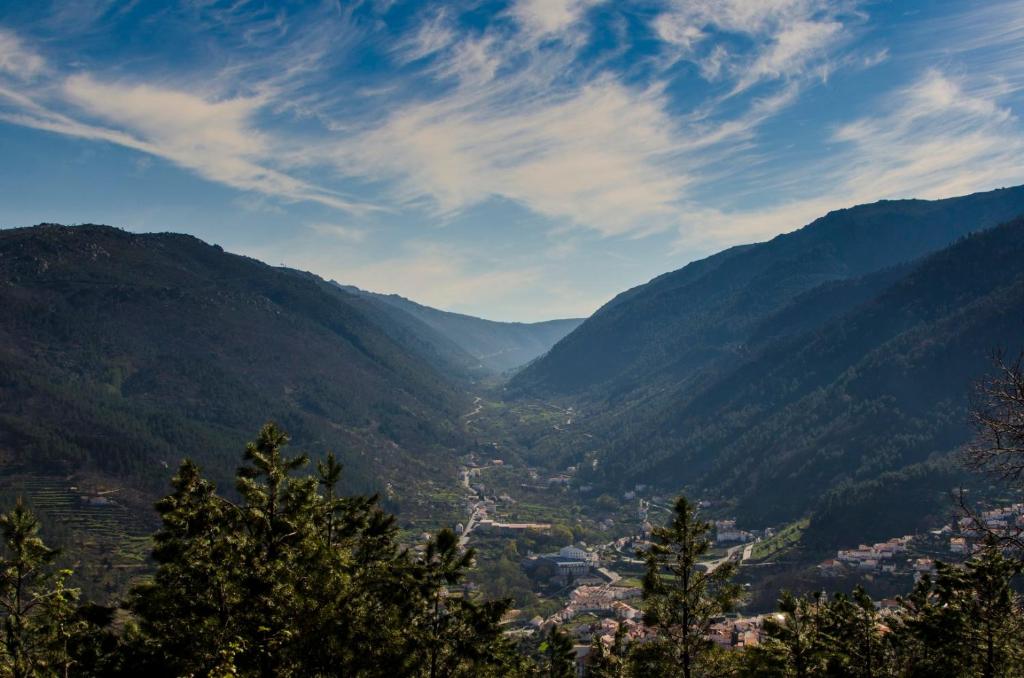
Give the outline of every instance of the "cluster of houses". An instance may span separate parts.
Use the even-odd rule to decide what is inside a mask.
[[[542,628],[555,624],[563,625],[578,615],[587,614],[612,617],[622,620],[639,620],[641,614],[639,610],[625,601],[641,597],[641,589],[634,587],[616,587],[607,585],[582,585],[573,590],[566,606],[542,622]]]
[[[734,619],[726,618],[711,625],[710,630],[710,639],[717,645],[726,649],[740,649],[757,645],[764,641],[764,620],[770,615],[758,615],[758,616],[738,618]]]
[[[577,672],[577,676],[585,676],[592,661],[592,642],[596,637],[607,647],[612,647],[617,640],[627,645],[636,642],[646,642],[656,637],[656,631],[645,625],[640,617],[626,617],[616,616],[601,619],[589,624],[579,626],[575,631]],[[739,649],[759,645],[764,640],[764,621],[767,615],[741,618],[724,618],[711,625],[709,632],[709,640],[726,649]]]
[[[1024,530],[1024,503],[1016,503],[1011,505],[984,511],[975,517],[962,517],[957,522],[959,534],[950,538],[950,551],[968,553],[968,539],[974,540],[980,538],[986,531],[1002,535],[1015,535]],[[942,529],[947,533],[956,533],[948,524]]]
[[[825,560],[816,567],[823,576],[838,576],[853,572],[880,574],[898,574],[913,572],[916,581],[924,574],[935,575],[934,557],[911,557],[907,549],[912,546],[918,555],[941,557],[944,552],[954,556],[967,556],[983,547],[982,538],[986,532],[1006,535],[1019,534],[1024,530],[1024,502],[984,511],[976,516],[962,517],[951,523],[920,536],[907,535],[872,545],[861,545],[855,549],[838,550],[836,558]]]
[[[849,549],[839,550],[835,559],[829,559],[818,565],[819,572],[827,576],[835,576],[851,571],[875,573],[895,573],[898,568],[898,557],[906,553],[908,545],[912,540],[913,536],[902,536],[871,545],[860,544],[856,549]]]

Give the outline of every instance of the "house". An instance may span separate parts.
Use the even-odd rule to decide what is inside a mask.
[[[726,520],[715,521],[716,535],[716,543],[741,542],[746,542],[752,540],[753,535],[747,531],[736,529],[735,520],[730,519]]]
[[[587,560],[587,552],[575,546],[569,546],[563,547],[559,550],[557,555],[562,559],[575,560]]]
[[[967,541],[965,537],[951,537],[949,544],[949,549],[951,553],[963,554],[967,553]]]

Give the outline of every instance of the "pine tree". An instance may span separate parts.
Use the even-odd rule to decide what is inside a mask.
[[[823,605],[820,593],[810,597],[798,597],[787,591],[782,594],[778,604],[778,613],[765,619],[764,628],[767,637],[765,643],[747,652],[748,673],[753,675],[804,678],[819,675],[824,666],[827,650],[823,645],[821,622],[821,610]]]
[[[588,667],[588,676],[595,678],[622,678],[627,675],[629,649],[626,643],[626,625],[619,624],[610,646],[606,645],[600,636],[596,635],[592,641],[590,651],[590,661]]]
[[[504,675],[513,670],[506,665],[512,647],[502,638],[500,619],[510,607],[510,601],[503,600],[478,603],[463,595],[455,595],[450,590],[463,581],[474,560],[474,549],[461,550],[455,533],[449,529],[443,529],[427,543],[424,553],[415,563],[417,587],[416,598],[420,603],[418,612],[413,622],[409,655],[412,662],[409,673],[427,678],[450,678],[456,676]]]
[[[573,678],[576,674],[576,669],[574,645],[570,636],[557,625],[553,625],[539,646],[539,651],[542,658],[541,674],[549,678]]]
[[[318,465],[316,476],[296,475],[306,463],[305,456],[289,457],[283,451],[288,438],[272,423],[248,446],[237,479],[238,503],[220,497],[194,464],[185,461],[173,482],[173,493],[157,504],[163,524],[155,539],[154,558],[159,565],[152,582],[134,590],[130,605],[140,627],[129,644],[150,675],[279,676],[462,676],[513,675],[522,668],[498,627],[508,601],[479,603],[445,594],[463,579],[473,554],[460,552],[455,534],[442,530],[419,559],[398,546],[395,519],[381,510],[375,497],[339,497],[335,491],[342,469],[331,455]]]
[[[711,524],[697,519],[696,508],[684,497],[680,497],[675,504],[674,513],[669,523],[652,531],[653,544],[645,554],[646,572],[643,582],[644,621],[657,630],[657,638],[646,653],[646,661],[656,663],[661,676],[679,675],[688,678],[695,675],[702,658],[711,652],[713,645],[708,636],[713,619],[731,610],[740,597],[740,589],[730,582],[736,571],[734,562],[724,562],[709,572],[699,565],[700,560],[710,549]]]
[[[924,577],[905,602],[906,611],[901,635],[905,635],[901,660],[907,676],[955,675],[968,677],[997,678],[1021,675],[1024,671],[1024,650],[1020,643],[1024,628],[1024,613],[1019,595],[1015,593],[1010,581],[1022,571],[1019,563],[1004,556],[1000,549],[989,546],[962,565],[937,564],[938,575],[935,579]]]
[[[163,526],[155,536],[152,556],[158,565],[153,580],[132,590],[129,605],[140,627],[140,634],[132,638],[135,652],[147,660],[147,672],[156,675],[229,675],[234,669],[235,656],[242,652],[244,644],[240,619],[244,596],[239,582],[241,537],[236,531],[237,509],[217,496],[213,484],[203,479],[197,466],[187,459],[172,480],[173,493],[156,504]]]
[[[821,642],[825,643],[827,675],[848,678],[880,678],[893,675],[894,665],[892,648],[887,637],[888,631],[872,600],[862,588],[857,586],[851,595],[837,594],[829,604],[825,606],[820,616],[819,629]]]
[[[76,615],[77,591],[66,586],[71,571],[53,568],[57,552],[47,547],[38,533],[40,524],[36,518],[19,498],[14,508],[0,517],[4,551],[0,564],[0,615],[3,625],[0,641],[0,672],[14,678],[67,675],[74,664],[68,648],[84,630],[84,625]]]

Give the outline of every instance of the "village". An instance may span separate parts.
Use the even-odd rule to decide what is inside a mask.
[[[603,518],[595,527],[614,533],[633,533],[590,544],[580,541],[543,552],[520,554],[519,566],[546,601],[560,601],[559,607],[544,614],[527,614],[522,610],[512,609],[504,620],[509,635],[522,637],[545,633],[556,625],[571,634],[581,672],[586,665],[595,639],[608,646],[648,641],[654,633],[643,621],[640,578],[644,570],[643,551],[650,545],[652,509],[668,515],[670,498],[645,495],[643,485],[615,499],[622,506],[634,506],[626,519]],[[956,561],[979,549],[985,529],[1008,532],[1024,528],[1024,503],[985,511],[975,518],[960,518],[924,534],[895,537],[879,543],[838,550],[835,556],[812,568],[821,582],[848,576],[921,578],[924,574],[934,575],[936,560]],[[499,491],[487,486],[485,474],[511,470],[501,458],[479,461],[474,458],[459,471],[466,498],[467,519],[454,526],[462,547],[468,547],[472,539],[510,539],[520,535],[535,535],[553,529],[551,521],[513,519],[519,513],[509,487]],[[734,519],[713,520],[714,550],[702,567],[711,570],[730,560],[739,564],[751,559],[754,547],[776,535],[774,529],[740,529]],[[739,649],[760,643],[764,636],[764,622],[771,614],[743,615],[733,614],[718,618],[709,630],[709,639],[724,649]],[[569,492],[575,481],[575,468],[570,467],[560,472],[546,474],[528,467],[518,489],[535,492]],[[895,599],[882,599],[879,603],[882,612],[896,607]],[[710,508],[710,501],[699,501],[699,508]],[[464,588],[467,594],[474,588],[471,583]]]
[[[547,552],[523,554],[520,565],[537,588],[562,601],[561,606],[549,614],[526,616],[519,610],[511,610],[505,620],[508,635],[527,636],[545,632],[556,625],[573,635],[579,667],[585,666],[595,637],[605,644],[640,642],[653,637],[653,630],[644,625],[640,602],[642,591],[639,578],[644,571],[643,550],[649,546],[652,526],[649,515],[652,508],[668,515],[670,498],[641,496],[646,487],[640,486],[622,495],[621,504],[637,507],[630,511],[630,525],[620,524],[618,532],[629,529],[636,533],[593,544],[578,542]],[[466,548],[474,539],[521,534],[532,534],[553,528],[550,522],[517,521],[506,518],[516,501],[506,492],[497,493],[487,486],[483,476],[492,470],[507,468],[502,459],[474,460],[460,469],[461,483],[466,493],[467,519],[454,526],[461,545]],[[715,554],[701,566],[712,570],[730,560],[740,562],[749,558],[755,542],[773,535],[773,530],[740,530],[734,520],[713,521]],[[761,640],[765,615],[744,616],[732,615],[716,621],[710,632],[710,639],[724,648],[734,649],[757,644]],[[526,469],[523,488],[536,491],[565,491],[573,482],[575,468],[545,476],[536,469]],[[614,521],[608,517],[598,524],[598,528],[611,529]]]
[[[986,510],[975,516],[960,516],[944,526],[919,535],[905,535],[870,545],[862,544],[855,548],[838,550],[835,558],[827,559],[816,566],[822,576],[832,578],[854,573],[884,576],[897,576],[913,574],[915,582],[924,574],[935,575],[935,560],[958,561],[979,550],[986,534],[1016,535],[1024,529],[1024,502]]]

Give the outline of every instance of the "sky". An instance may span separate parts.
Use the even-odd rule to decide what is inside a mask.
[[[0,228],[42,223],[105,223],[138,232],[183,231],[235,252],[379,292],[396,293],[433,306],[499,320],[529,321],[588,315],[617,293],[731,245],[761,241],[802,226],[834,209],[887,198],[940,198],[1024,183],[1024,0],[887,1],[827,0],[533,0],[444,2],[369,0],[359,2],[0,0]]]

